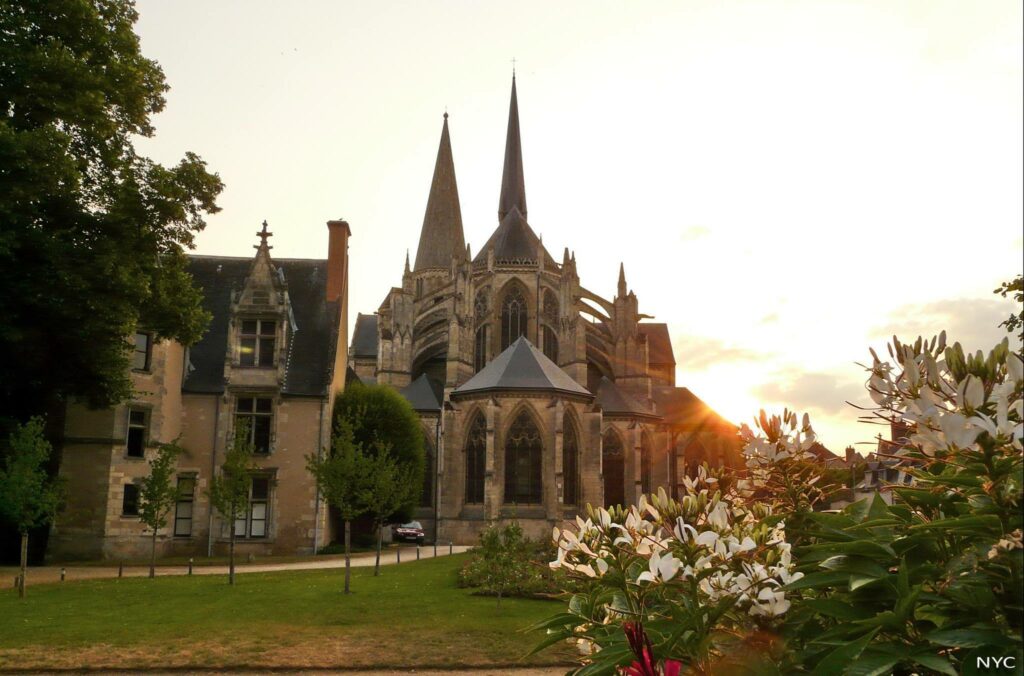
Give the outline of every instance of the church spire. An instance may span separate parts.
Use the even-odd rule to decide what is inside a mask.
[[[525,220],[527,214],[524,177],[515,76],[513,72],[512,87],[501,189],[499,202],[498,215],[500,222],[515,206]]]
[[[618,280],[618,284],[617,293],[618,297],[623,298],[627,295],[627,285],[625,277],[624,268],[624,264],[620,261],[620,268]]]
[[[448,116],[446,112],[433,176],[414,266],[416,272],[432,268],[449,269],[453,256],[460,258],[464,255],[465,243],[455,172],[448,127]]]

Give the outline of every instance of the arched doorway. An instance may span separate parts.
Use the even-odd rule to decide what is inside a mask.
[[[623,445],[620,437],[613,429],[609,429],[603,434],[602,454],[604,489],[604,503],[607,508],[613,505],[621,505],[625,503],[624,477],[624,463],[625,457]]]

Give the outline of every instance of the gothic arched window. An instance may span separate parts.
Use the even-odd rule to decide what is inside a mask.
[[[640,476],[641,488],[642,493],[646,494],[650,494],[652,490],[652,447],[650,438],[647,432],[643,432],[641,438]]]
[[[542,312],[544,319],[552,323],[557,323],[559,316],[559,303],[554,293],[550,290],[545,290],[543,295]]]
[[[540,503],[542,499],[542,455],[543,447],[540,432],[529,413],[525,409],[517,416],[507,432],[505,440],[505,503]]]
[[[624,451],[621,439],[616,432],[610,428],[603,434],[602,453],[602,460],[604,491],[604,506],[622,505],[625,501],[624,480]]]
[[[501,351],[505,349],[521,336],[527,335],[527,307],[525,299],[519,287],[513,287],[504,298],[501,310]]]
[[[469,427],[465,447],[466,472],[465,503],[484,503],[484,477],[486,458],[486,425],[483,415],[478,412]]]
[[[489,309],[489,288],[485,288],[478,291],[475,297],[474,308],[476,324],[479,324],[487,320],[487,316]]]
[[[475,335],[474,354],[474,372],[478,372],[483,369],[487,362],[488,326],[484,325],[477,328]]]
[[[542,328],[542,347],[544,355],[553,362],[558,363],[558,339],[556,333],[551,327],[544,325]]]
[[[563,421],[563,442],[562,459],[563,481],[563,503],[574,505],[579,503],[579,440],[577,430],[570,414],[565,414]]]
[[[420,506],[428,507],[433,505],[434,497],[434,480],[435,470],[434,461],[435,455],[433,445],[429,436],[424,432],[424,445],[425,457],[424,478],[420,502]]]

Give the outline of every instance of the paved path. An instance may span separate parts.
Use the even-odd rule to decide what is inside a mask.
[[[328,558],[312,557],[304,561],[284,563],[236,563],[236,573],[272,572],[295,570],[312,570],[345,568],[344,557],[332,557]],[[119,577],[119,568],[115,566],[69,566],[64,567],[66,581],[92,579],[115,578]],[[28,585],[59,582],[62,568],[58,566],[29,567],[27,574]],[[415,562],[417,554],[416,546],[384,549],[381,561],[382,565],[395,565],[400,555],[401,563]],[[228,575],[228,565],[198,565],[193,567],[193,575]],[[351,563],[353,567],[373,566],[375,562],[375,552],[352,554]],[[18,567],[0,567],[0,581],[3,587],[11,587],[19,571]],[[180,575],[188,575],[188,566],[158,566],[155,571],[157,576]],[[122,577],[147,577],[149,571],[148,566],[125,566]],[[434,552],[432,545],[420,548],[421,559],[433,558]],[[437,549],[438,557],[449,555],[449,547],[446,545]],[[452,553],[461,553],[469,550],[470,546],[453,546]]]

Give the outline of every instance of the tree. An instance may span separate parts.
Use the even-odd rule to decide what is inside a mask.
[[[247,423],[239,422],[236,428],[234,437],[221,466],[221,473],[212,478],[208,493],[212,504],[219,514],[228,521],[230,529],[229,542],[229,584],[233,585],[235,581],[235,562],[236,520],[247,513],[252,478],[250,473],[257,468],[252,463],[254,447],[249,435]]]
[[[417,416],[407,401],[394,389],[385,385],[366,385],[352,381],[336,399],[333,416],[336,425],[342,418],[351,426],[354,442],[366,453],[372,455],[385,447],[395,461],[396,466],[408,471],[407,478],[417,486],[422,486],[425,461],[423,433]],[[396,506],[392,512],[383,516],[384,521],[407,520],[412,516],[419,494],[411,491],[403,503]]]
[[[157,454],[150,462],[150,474],[142,480],[139,496],[140,500],[140,521],[151,529],[151,558],[149,572],[149,578],[155,577],[156,542],[158,530],[166,526],[169,513],[174,507],[178,499],[178,489],[173,481],[176,460],[183,450],[175,444],[160,444]]]
[[[224,185],[191,151],[175,167],[167,168],[135,153],[133,138],[153,136],[150,117],[163,109],[168,88],[160,65],[142,55],[133,27],[138,15],[131,0],[50,0],[0,4],[0,207],[0,268],[18,271],[6,279],[0,301],[0,411],[16,421],[47,411],[57,413],[71,396],[102,408],[123,400],[131,393],[126,339],[141,325],[157,337],[192,344],[202,336],[210,316],[200,306],[201,296],[186,269],[185,249],[193,246],[194,235],[205,227],[204,215],[218,211],[215,201]],[[60,419],[51,418],[48,424],[59,430]]]
[[[366,512],[372,517],[376,536],[376,556],[374,576],[380,575],[380,562],[384,527],[390,517],[417,497],[422,489],[422,479],[415,479],[414,468],[411,464],[399,461],[391,452],[389,447],[378,441],[373,452],[366,455],[366,475],[361,487],[361,499],[366,508]]]
[[[367,457],[360,446],[354,442],[351,426],[344,418],[336,424],[330,453],[319,456],[313,455],[307,456],[307,468],[314,477],[321,493],[329,504],[337,509],[344,524],[345,570],[344,594],[350,594],[351,522],[366,512],[367,506],[363,500],[364,488],[368,475]]]
[[[49,477],[45,468],[53,449],[44,436],[44,422],[39,418],[32,418],[25,425],[17,426],[9,438],[9,446],[4,465],[0,472],[0,511],[18,530],[21,536],[20,557],[19,597],[24,598],[26,591],[26,575],[29,529],[51,523],[61,504],[63,496],[62,482]]]
[[[1024,276],[1018,274],[1017,277],[1008,282],[1004,282],[993,292],[1000,295],[1004,298],[1011,294],[1013,299],[1019,307],[1024,305]],[[1020,312],[1015,314],[1011,314],[1004,322],[1000,323],[1011,334],[1015,333],[1022,343],[1024,340],[1024,309]]]

